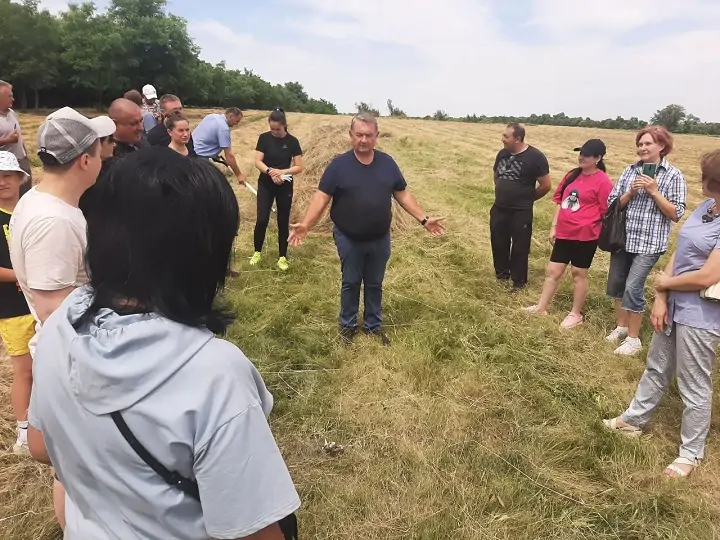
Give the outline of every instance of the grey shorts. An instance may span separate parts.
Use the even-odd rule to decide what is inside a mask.
[[[644,312],[645,306],[644,287],[650,273],[662,254],[633,254],[621,251],[611,255],[610,267],[607,282],[607,295],[616,299],[622,299],[622,308],[627,311],[638,313]]]

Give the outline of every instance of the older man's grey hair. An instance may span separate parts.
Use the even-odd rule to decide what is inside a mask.
[[[355,115],[352,119],[350,129],[352,130],[356,122],[361,122],[366,124],[370,124],[374,126],[376,133],[378,130],[378,125],[377,118],[372,114],[368,112],[364,111]]]
[[[0,80],[0,88],[12,88],[12,84],[3,80]]]

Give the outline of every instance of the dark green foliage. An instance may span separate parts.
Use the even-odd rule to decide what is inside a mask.
[[[269,109],[282,106],[286,111],[338,114],[335,105],[325,100],[310,98],[299,82],[289,82],[284,85],[272,85],[251,71],[227,69],[224,63],[213,65],[198,58],[200,51],[189,35],[186,20],[167,12],[167,0],[112,0],[106,12],[98,12],[92,3],[72,5],[57,17],[39,8],[37,0],[26,0],[22,3],[0,0],[0,77],[13,84],[19,108],[93,105],[102,107],[131,88],[139,89],[145,84],[153,84],[160,93],[173,93],[179,95],[187,106],[208,107],[235,106],[246,109]]]
[[[527,117],[505,116],[468,115],[454,120],[473,123],[506,124],[513,122],[518,122],[530,125],[547,125],[577,127],[609,129],[639,130],[649,124],[645,121],[634,117],[627,119],[618,116],[616,119],[594,120],[589,118],[569,117],[564,113],[559,113],[552,115],[546,113],[541,115],[533,114]],[[720,136],[720,123],[701,122],[699,118],[691,114],[686,113],[684,107],[677,105],[670,105],[654,113],[650,123],[664,125],[672,132]],[[428,120],[432,117],[424,117]]]

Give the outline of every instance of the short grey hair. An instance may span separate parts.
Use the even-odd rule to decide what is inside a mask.
[[[0,88],[6,87],[11,88],[12,86],[12,84],[3,80],[0,80]]]
[[[354,116],[351,122],[350,129],[352,130],[356,122],[356,121],[368,124],[372,124],[377,132],[379,130],[377,118],[371,113],[366,111],[362,111]]]

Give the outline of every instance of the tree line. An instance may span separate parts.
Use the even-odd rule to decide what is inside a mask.
[[[474,114],[463,117],[451,117],[442,109],[437,110],[434,114],[415,118],[421,118],[426,120],[497,124],[507,124],[515,122],[531,125],[548,125],[610,129],[638,130],[650,124],[657,124],[665,126],[672,132],[681,133],[720,136],[720,123],[703,122],[696,116],[687,112],[683,105],[671,104],[657,111],[652,117],[650,122],[634,117],[626,119],[619,116],[614,119],[594,120],[588,117],[570,117],[561,112],[553,115],[547,114],[533,114],[524,117],[512,116],[491,116]],[[390,98],[387,102],[388,116],[402,118],[409,118]],[[354,105],[358,112],[368,112],[376,116],[381,116],[380,111],[365,102],[359,102]]]
[[[309,97],[300,83],[272,84],[250,70],[228,69],[223,62],[214,65],[200,59],[200,50],[190,37],[185,19],[168,12],[166,0],[112,0],[106,12],[99,12],[91,2],[69,6],[68,10],[56,16],[40,8],[37,0],[28,0],[18,3],[7,0],[0,0],[0,78],[13,84],[18,107],[104,106],[130,89],[139,89],[146,84],[153,84],[159,92],[178,94],[186,106],[207,107],[235,107],[266,110],[281,107],[288,111],[328,114],[338,114],[336,106],[327,100]]]

